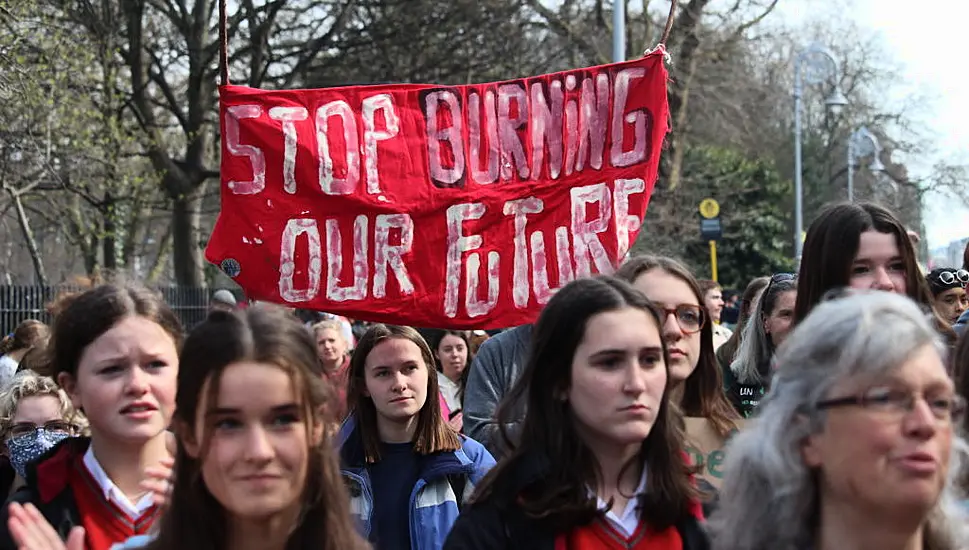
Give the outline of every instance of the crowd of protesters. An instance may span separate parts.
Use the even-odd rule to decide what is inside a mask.
[[[51,326],[26,320],[0,344],[0,488],[8,499],[0,514],[0,550],[358,549],[479,550],[531,548],[538,550],[955,550],[969,547],[963,414],[969,389],[969,336],[961,335],[969,317],[969,247],[963,265],[921,271],[909,233],[891,212],[872,203],[828,206],[809,228],[798,273],[754,273],[744,292],[728,294],[671,257],[632,256],[613,275],[574,280],[557,290],[534,324],[491,333],[376,324],[265,304],[245,304],[229,291],[215,292],[208,319],[187,331],[159,296],[135,285],[111,283],[57,299]],[[714,487],[691,460],[688,421],[699,420],[727,444],[723,483]]]

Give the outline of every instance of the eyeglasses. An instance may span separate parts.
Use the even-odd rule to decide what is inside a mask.
[[[662,307],[660,308],[664,313],[664,319],[669,317],[670,314],[674,315],[681,331],[685,334],[691,334],[699,332],[704,325],[705,319],[702,308],[698,306],[687,304],[680,304],[673,308]]]
[[[14,424],[10,429],[8,433],[8,437],[18,437],[28,435],[34,435],[38,429],[43,429],[47,432],[72,434],[76,430],[76,426],[66,421],[60,420],[53,420],[47,422],[40,426],[33,423],[26,422]]]
[[[899,419],[914,410],[917,401],[924,399],[936,420],[947,422],[958,422],[964,414],[966,409],[966,401],[962,396],[956,395],[934,396],[929,397],[921,393],[894,389],[887,387],[873,387],[859,395],[825,400],[816,404],[817,410],[851,406],[859,406],[867,410]]]
[[[969,282],[969,271],[960,269],[953,271],[943,271],[938,274],[938,278],[940,282],[946,285],[954,284],[957,281],[965,287]]]

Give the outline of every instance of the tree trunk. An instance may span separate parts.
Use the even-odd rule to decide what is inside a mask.
[[[175,283],[184,287],[197,288],[205,286],[203,255],[200,247],[201,225],[201,194],[198,188],[189,193],[175,198],[173,202],[172,231],[172,240]]]
[[[98,255],[100,227],[87,227],[81,212],[80,197],[76,194],[72,194],[70,200],[70,206],[64,230],[68,239],[79,247],[83,260],[87,276],[92,277],[100,269]]]
[[[84,242],[84,246],[82,246],[82,254],[84,262],[86,274],[89,278],[99,277],[101,271],[101,267],[98,256],[99,238],[93,232],[89,237],[81,235],[80,240]]]
[[[48,286],[48,279],[45,270],[42,257],[25,210],[20,195],[15,192],[11,192],[11,197],[14,203],[18,221],[26,242],[37,279],[37,283],[43,286]]]
[[[172,247],[172,225],[170,222],[163,235],[159,240],[157,253],[152,264],[148,270],[145,281],[149,284],[154,285],[160,277],[170,255]]]
[[[669,88],[669,100],[670,116],[674,124],[668,143],[671,162],[664,171],[668,176],[668,187],[675,190],[679,183],[683,156],[681,150],[685,148],[687,129],[683,123],[687,118],[687,106],[690,88],[697,65],[696,57],[700,44],[698,33],[702,15],[710,0],[690,0],[675,18],[668,46],[673,56],[674,68],[685,69],[681,71],[674,70],[672,82]]]
[[[151,215],[150,207],[135,205],[128,214],[125,221],[126,225],[121,247],[121,256],[123,265],[130,266],[135,265],[136,257],[140,253],[137,249],[137,241],[142,235],[142,229]]]
[[[108,273],[112,273],[116,271],[119,265],[117,254],[118,248],[117,233],[119,228],[117,222],[117,210],[118,206],[111,193],[107,191],[104,198],[104,207],[101,213],[103,221],[103,238],[102,242],[103,258],[103,264]]]
[[[670,136],[669,146],[672,153],[668,182],[669,189],[674,190],[678,187],[681,177],[684,154],[688,145],[687,140],[689,133],[689,125],[688,108],[690,93],[698,59],[694,56],[690,59],[688,69],[685,73],[684,79],[679,87],[678,102],[678,107],[673,118],[674,131]]]

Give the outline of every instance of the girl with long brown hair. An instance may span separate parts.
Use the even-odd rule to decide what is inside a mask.
[[[344,478],[350,489],[353,511],[361,530],[378,549],[439,550],[464,502],[484,475],[496,462],[481,444],[458,433],[447,425],[441,414],[438,380],[430,347],[414,328],[378,324],[371,327],[358,344],[351,361],[348,400],[351,413],[341,430],[341,458]]]
[[[713,325],[703,306],[703,296],[698,283],[687,267],[672,258],[657,256],[639,256],[628,259],[617,272],[616,276],[626,280],[664,311],[663,334],[671,354],[671,397],[685,416],[707,418],[716,430],[725,437],[737,427],[735,422],[739,417],[724,393],[722,376],[713,347]]]
[[[169,505],[153,539],[145,536],[129,540],[123,547],[157,550],[354,550],[367,548],[350,521],[349,501],[339,474],[336,453],[327,432],[329,388],[318,376],[316,346],[311,334],[290,314],[276,306],[256,306],[245,310],[211,312],[207,320],[193,330],[185,344],[178,381],[177,411],[174,424],[178,436],[173,487]],[[21,550],[54,550],[57,545],[27,544]],[[42,539],[41,529],[34,529],[35,540]]]
[[[559,290],[548,303],[533,328],[531,354],[522,376],[499,408],[498,425],[512,453],[489,474],[451,531],[444,550],[549,550],[565,548],[592,550],[616,548],[666,550],[695,550],[709,547],[699,521],[699,511],[682,446],[682,435],[667,393],[671,387],[669,354],[661,333],[662,313],[626,282],[610,276],[576,280]],[[525,401],[528,412],[518,434],[508,434],[509,420],[515,416],[514,404]]]
[[[687,267],[672,258],[659,256],[639,256],[628,259],[615,274],[631,283],[662,311],[662,333],[670,353],[670,400],[677,405],[684,416],[701,419],[696,425],[710,427],[714,436],[723,442],[738,428],[739,414],[725,395],[723,375],[717,360],[713,343],[713,323],[703,306],[703,294],[697,281]],[[715,505],[716,497],[714,487],[701,478],[704,491],[704,502],[708,512]],[[702,457],[696,456],[697,465],[711,473],[707,465],[701,463]],[[690,437],[691,449],[695,441]]]
[[[331,397],[323,380],[313,374],[318,359],[314,339],[294,317],[278,307],[266,305],[235,312],[215,312],[188,337],[182,356],[183,371],[179,378],[176,423],[179,441],[171,503],[161,524],[157,538],[147,550],[210,549],[214,550],[353,549],[366,547],[349,522],[349,502],[340,478],[337,459],[327,432],[327,402]]]
[[[936,329],[949,347],[955,346],[956,334],[947,320],[942,318],[934,307],[933,295],[918,263],[913,245],[904,226],[892,212],[876,203],[835,203],[824,209],[807,230],[798,278],[798,292],[795,310],[795,323],[801,322],[822,299],[826,292],[841,287],[849,287],[856,290],[879,290],[905,295],[932,312]]]

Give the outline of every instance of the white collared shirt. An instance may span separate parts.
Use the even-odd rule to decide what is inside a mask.
[[[114,503],[133,520],[137,520],[154,505],[152,493],[148,492],[135,503],[131,502],[109,477],[94,455],[92,448],[89,446],[83,457],[83,463],[102,491],[106,501]]]
[[[448,407],[452,413],[462,408],[461,406],[461,402],[458,395],[460,390],[459,385],[454,382],[441,372],[438,372],[439,391],[443,396]]]
[[[639,501],[638,497],[646,492],[647,477],[645,468],[644,467],[639,483],[633,496],[627,503],[625,509],[619,514],[614,508],[606,512],[605,517],[616,530],[627,538],[631,538],[639,526],[640,520],[637,508]],[[597,497],[598,506],[599,510],[604,510],[609,505],[598,496]]]

